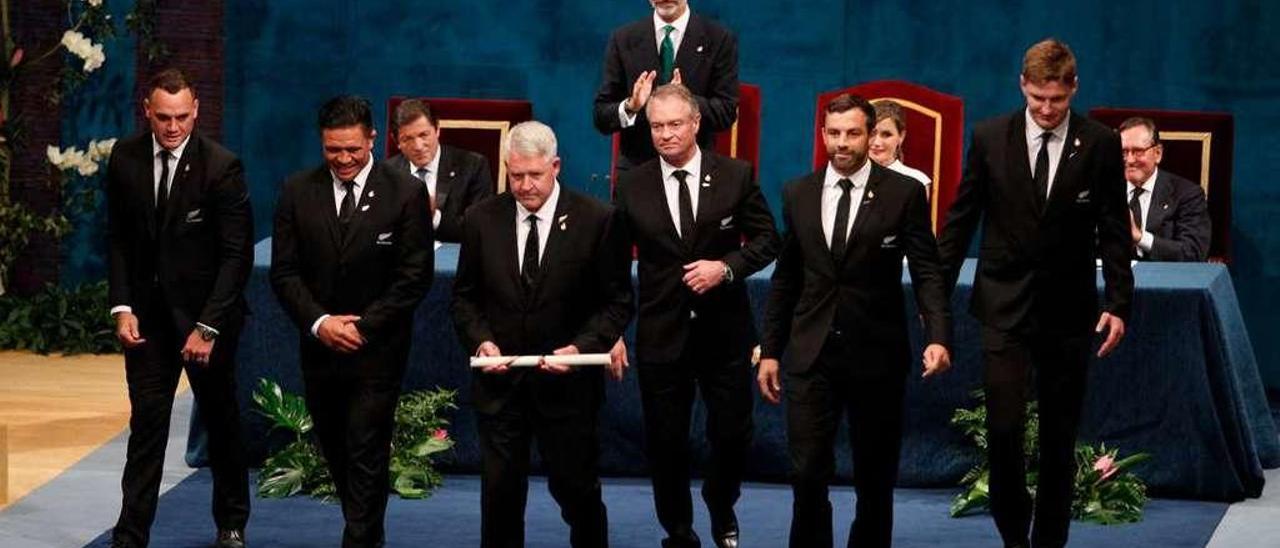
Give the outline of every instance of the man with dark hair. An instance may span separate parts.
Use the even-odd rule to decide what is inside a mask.
[[[440,129],[438,120],[427,102],[417,99],[411,99],[400,103],[395,111],[393,131],[400,154],[384,160],[393,169],[408,173],[423,182],[429,194],[436,241],[460,242],[464,211],[468,208],[494,193],[489,163],[482,155],[440,143]]]
[[[109,303],[117,325],[116,334],[124,348],[131,409],[129,442],[122,483],[123,498],[120,516],[112,535],[113,546],[146,547],[156,510],[173,399],[180,374],[185,368],[209,438],[209,456],[213,477],[213,516],[218,529],[216,547],[244,547],[244,530],[249,514],[248,478],[237,407],[234,358],[246,308],[243,292],[252,264],[252,215],[241,163],[230,151],[194,131],[199,104],[193,85],[181,71],[171,68],[152,77],[142,106],[149,128],[118,143],[113,149],[107,171],[109,266]]]
[[[1010,114],[979,123],[974,128],[962,181],[939,241],[940,253],[953,287],[980,219],[983,229],[970,309],[982,325],[992,515],[1006,546],[1062,547],[1067,543],[1075,469],[1075,445],[1094,333],[1105,335],[1096,356],[1109,355],[1123,337],[1133,289],[1132,242],[1129,236],[1119,137],[1107,127],[1071,112],[1070,103],[1078,88],[1075,57],[1064,43],[1050,38],[1033,45],[1025,54],[1020,82],[1026,105]],[[1039,475],[1034,504],[1027,490],[1023,449],[1024,409],[1033,375],[1039,398]],[[1100,256],[1105,289],[1101,312],[1098,305],[1095,261]]]
[[[786,365],[787,431],[792,464],[793,506],[790,545],[796,548],[832,545],[832,511],[827,492],[835,471],[834,448],[841,415],[848,415],[857,506],[847,545],[862,547],[889,547],[892,538],[893,500],[901,443],[905,384],[911,361],[901,277],[904,255],[908,262],[928,344],[922,356],[924,378],[949,368],[950,311],[945,276],[932,235],[927,192],[915,180],[871,161],[867,152],[877,110],[863,98],[842,93],[826,106],[822,133],[829,160],[827,168],[788,183],[783,190],[784,235],[765,315],[758,385],[765,400],[779,404],[783,392],[778,360],[789,346]]]
[[[689,435],[695,388],[707,406],[707,434],[711,449],[702,492],[710,514],[713,538],[717,546],[737,546],[739,530],[735,512],[752,431],[751,354],[757,338],[744,280],[773,260],[779,242],[772,216],[748,164],[699,148],[695,139],[701,119],[696,98],[686,87],[673,83],[654,90],[646,106],[648,127],[659,156],[622,175],[614,198],[618,214],[638,252],[639,295],[636,345],[645,428],[646,450],[652,475],[656,513],[667,534],[664,547],[700,546],[692,525]],[[626,353],[620,342],[614,351],[615,364]]]
[[[670,83],[681,84],[693,93],[702,121],[696,140],[702,148],[711,148],[714,133],[731,128],[737,117],[739,88],[736,38],[730,31],[714,21],[692,13],[686,0],[648,0],[653,9],[652,15],[619,28],[611,34],[603,62],[602,79],[594,101],[594,125],[603,134],[621,133],[617,168],[620,173],[654,158],[657,154],[647,128],[645,109],[651,93],[657,86]]]
[[[278,299],[300,330],[300,356],[307,405],[341,503],[346,524],[342,544],[345,548],[382,546],[384,539],[384,522],[389,486],[389,457],[395,410],[408,357],[414,310],[429,288],[433,274],[432,232],[426,188],[409,174],[371,161],[375,134],[368,102],[356,96],[339,96],[325,103],[318,114],[324,164],[291,176],[283,186],[275,214],[270,279]]]
[[[1154,120],[1135,116],[1124,121],[1118,129],[1120,134],[1130,215],[1130,234],[1137,257],[1141,260],[1162,261],[1203,261],[1207,259],[1210,241],[1211,225],[1204,190],[1198,185],[1169,171],[1157,169],[1163,157],[1163,150]]]

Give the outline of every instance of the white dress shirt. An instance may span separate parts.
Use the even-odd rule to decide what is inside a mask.
[[[353,215],[357,209],[369,175],[371,171],[374,161],[372,155],[364,167],[360,170],[353,180],[354,203],[357,207],[353,211]],[[346,190],[337,175],[330,170],[331,177],[335,202],[335,216],[339,214],[341,210],[341,204],[346,195]],[[331,314],[322,314],[311,326],[310,331],[313,336],[318,336],[318,328]]]
[[[850,191],[850,207],[848,224],[845,228],[846,234],[846,242],[849,242],[848,238],[857,215],[870,174],[872,161],[868,158],[864,163],[862,167],[847,177],[840,174],[828,163],[823,183],[821,198],[821,220],[825,238],[830,250],[835,229],[835,221],[838,208],[838,204],[843,192],[838,183],[842,179],[848,178],[852,184]]]
[[[425,177],[421,178],[417,175],[420,167],[415,165],[406,157],[409,173],[416,179],[422,180],[426,186],[429,196],[432,200],[436,200],[437,196],[437,187],[440,159],[442,155],[442,148],[438,145],[433,159],[425,166],[426,170]],[[438,208],[433,211],[433,228],[438,228],[442,215]]]
[[[1155,169],[1141,187],[1145,190],[1139,197],[1141,217],[1135,220],[1142,233],[1140,240],[1137,245],[1139,253],[1143,256],[1151,252],[1154,241],[1154,234],[1146,230],[1146,221],[1149,216],[1152,197],[1155,191],[1158,169]],[[1126,204],[1132,199],[1137,186],[1129,182]]]
[[[1031,173],[1034,179],[1036,161],[1041,145],[1041,135],[1046,131],[1050,131],[1053,136],[1049,139],[1048,152],[1049,171],[1047,183],[1046,196],[1051,195],[1052,188],[1067,135],[1070,117],[1069,113],[1058,126],[1050,130],[1045,130],[1035,123],[1028,108],[1024,113],[1026,124],[1026,135],[1028,150],[1028,159]]]
[[[929,177],[923,172],[905,165],[900,159],[895,159],[895,161],[886,167],[894,171],[908,176],[920,182],[925,187],[926,195],[929,195],[931,181]]]
[[[560,186],[558,179],[554,184],[551,194],[539,208],[537,212],[531,212],[517,201],[515,219],[517,254],[517,263],[518,271],[523,271],[523,264],[525,249],[530,227],[527,219],[531,213],[537,218],[538,232],[538,250],[539,264],[543,263],[542,259],[551,230],[553,219],[556,209],[560,192]]]
[[[659,58],[661,54],[661,45],[666,35],[664,28],[668,25],[673,26],[670,36],[672,42],[674,55],[678,55],[679,50],[689,22],[692,10],[686,5],[685,13],[671,23],[664,21],[655,10],[652,16]],[[636,124],[637,113],[629,113],[624,109],[628,99],[624,99],[618,106],[619,118],[622,128],[628,128]],[[657,81],[655,79],[655,88]]]
[[[681,232],[681,221],[679,207],[679,195],[680,183],[674,174],[678,169],[688,172],[686,179],[689,189],[691,207],[696,221],[701,186],[709,183],[702,180],[701,168],[702,158],[700,148],[695,147],[694,156],[683,166],[674,166],[659,155],[660,167],[667,204],[677,233],[683,238],[684,236]]]

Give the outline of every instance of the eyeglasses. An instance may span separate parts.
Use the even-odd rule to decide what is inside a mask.
[[[1126,148],[1122,149],[1122,157],[1127,158],[1131,156],[1140,156],[1159,145],[1159,143],[1154,143],[1146,147],[1134,148]]]

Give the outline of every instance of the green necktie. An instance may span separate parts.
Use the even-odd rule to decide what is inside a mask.
[[[662,28],[665,34],[660,46],[661,67],[659,82],[664,84],[670,82],[673,76],[675,52],[671,34],[676,28],[671,25],[667,25]]]

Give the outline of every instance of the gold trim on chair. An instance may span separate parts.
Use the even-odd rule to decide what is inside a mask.
[[[1159,131],[1161,141],[1198,141],[1201,145],[1200,185],[1206,196],[1209,196],[1209,182],[1212,136],[1212,132],[1174,131]]]
[[[506,192],[506,166],[502,154],[501,147],[511,126],[511,122],[504,120],[477,120],[455,119],[441,119],[439,125],[441,129],[448,128],[488,130],[495,130],[499,132],[499,155],[497,179],[497,193]]]
[[[933,163],[931,172],[930,197],[931,219],[935,233],[938,227],[938,192],[940,176],[942,144],[942,114],[913,101],[896,97],[879,97],[868,100],[873,104],[885,101],[893,101],[901,106],[923,114],[934,121],[934,132]]]

